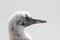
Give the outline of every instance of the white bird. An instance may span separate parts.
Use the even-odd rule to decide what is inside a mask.
[[[28,11],[17,11],[9,18],[8,22],[9,20],[8,24],[9,32],[9,40],[32,40],[32,38],[28,35],[26,31],[24,31],[24,28],[29,26],[33,24],[40,23],[46,23],[46,21],[37,19],[33,19],[31,16],[31,13]]]

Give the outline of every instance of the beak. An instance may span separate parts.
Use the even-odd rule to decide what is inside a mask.
[[[31,19],[32,24],[41,23],[47,23],[47,21],[43,20],[35,19]]]

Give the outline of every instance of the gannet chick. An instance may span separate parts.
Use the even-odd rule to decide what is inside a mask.
[[[24,31],[24,27],[25,28],[33,24],[40,23],[46,23],[46,21],[44,20],[35,19],[31,17],[31,13],[28,11],[17,11],[9,18],[8,22],[9,34],[9,36],[10,40],[32,40],[32,38],[28,35],[26,31]]]

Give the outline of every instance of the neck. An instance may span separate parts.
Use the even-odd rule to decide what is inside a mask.
[[[9,32],[10,40],[30,40],[30,36],[29,38],[27,37],[26,37],[23,26],[17,26],[13,24],[14,25],[10,25],[9,30]]]
[[[10,40],[21,40],[25,38],[25,35],[23,26],[17,26],[13,24],[11,26],[10,24],[9,31]]]
[[[31,37],[27,34],[26,33],[24,30],[23,26],[16,26],[16,24],[14,22],[12,25],[12,22],[9,26],[9,32],[10,40],[31,40]]]

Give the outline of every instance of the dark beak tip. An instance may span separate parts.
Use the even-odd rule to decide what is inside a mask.
[[[43,22],[46,23],[47,23],[47,21]]]
[[[42,23],[47,23],[47,21],[39,21]]]

